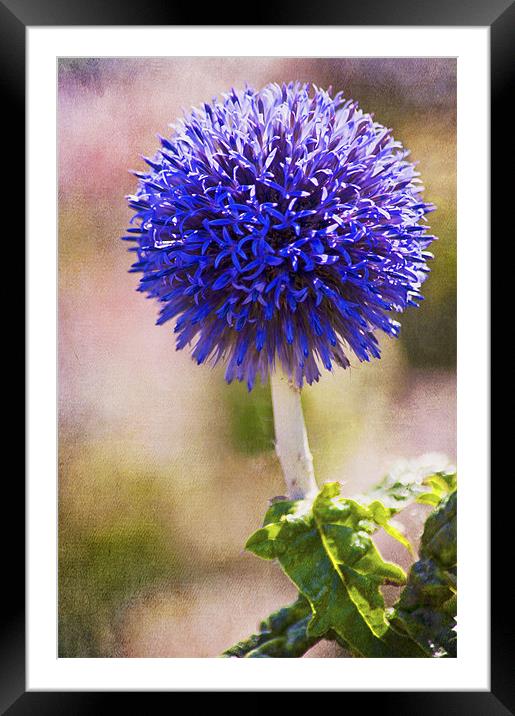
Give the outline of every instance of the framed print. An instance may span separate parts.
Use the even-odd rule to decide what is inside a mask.
[[[497,530],[507,503],[490,485],[489,402],[489,299],[490,223],[507,192],[504,184],[490,193],[490,131],[495,140],[511,73],[509,49],[514,7],[446,6],[379,6],[373,18],[361,9],[296,10],[293,24],[282,6],[273,24],[191,25],[184,14],[134,6],[95,8],[12,2],[2,6],[5,61],[12,101],[26,117],[27,361],[26,601],[17,589],[4,636],[2,707],[15,714],[32,710],[100,712],[126,692],[221,691],[341,691],[399,713],[512,713],[514,703],[506,629],[494,618],[501,567],[491,557],[503,550]],[[21,585],[21,533],[12,539],[15,585]],[[8,504],[22,504],[18,483]]]

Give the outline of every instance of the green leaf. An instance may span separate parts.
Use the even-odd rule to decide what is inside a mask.
[[[277,497],[267,511],[262,528],[256,531],[247,542],[247,549],[265,559],[277,559],[283,570],[299,589],[302,612],[288,622],[292,605],[278,612],[262,624],[262,631],[231,649],[241,652],[226,655],[260,657],[300,655],[321,637],[335,639],[355,656],[372,657],[419,657],[456,656],[456,472],[442,465],[436,467],[422,461],[408,463],[396,468],[366,496],[350,499],[342,497],[340,483],[327,483],[314,499],[293,501]],[[385,584],[406,584],[406,576],[400,567],[383,559],[371,537],[380,527],[411,551],[410,543],[390,519],[402,509],[415,502],[423,502],[436,508],[427,519],[420,547],[420,559],[412,567],[405,587],[394,609],[385,610],[381,587]],[[281,627],[270,626],[276,616]]]
[[[245,545],[245,549],[252,552],[261,558],[270,560],[278,557],[278,546],[276,540],[282,528],[280,523],[271,523],[253,533]]]
[[[354,604],[369,627],[376,636],[382,637],[388,628],[383,597],[379,588],[381,584],[387,581],[397,584],[405,584],[406,576],[401,568],[394,564],[384,561],[368,533],[373,515],[369,509],[352,500],[338,497],[339,487],[336,482],[325,486],[315,499],[313,505],[313,513],[323,546]],[[366,531],[362,529],[364,521],[367,527]]]
[[[432,457],[400,462],[365,496],[361,496],[360,500],[365,502],[379,500],[387,507],[397,512],[415,502],[437,506],[445,496],[456,490],[456,472],[454,468],[446,463],[445,459]]]
[[[341,496],[339,483],[327,483],[313,501],[277,502],[268,511],[265,521],[274,519],[252,535],[246,546],[248,550],[266,559],[277,558],[285,572],[309,602],[313,613],[306,632],[310,637],[318,638],[332,632],[356,655],[377,657],[406,655],[419,657],[425,655],[414,642],[392,630],[386,615],[384,601],[380,588],[385,583],[404,584],[406,576],[401,568],[384,560],[369,535],[381,526],[375,519],[374,514],[380,514],[377,506],[373,509]],[[387,525],[386,512],[380,518]]]
[[[439,508],[429,515],[426,521],[422,538],[420,552],[421,556],[431,557],[437,560],[440,564],[451,568],[457,566],[457,492],[455,491],[443,502]]]
[[[453,491],[427,519],[422,537],[420,551],[421,558],[411,568],[407,583],[394,610],[392,624],[411,636],[426,652],[430,656],[456,657],[456,576],[457,562],[456,542],[457,492]]]
[[[434,493],[424,493],[417,496],[416,502],[422,504],[426,504],[435,507],[439,505],[441,498],[438,494]]]
[[[307,626],[313,615],[308,601],[301,595],[294,603],[275,612],[261,623],[259,633],[251,635],[249,638],[238,643],[224,652],[222,657],[253,658],[291,658],[301,656],[319,640],[308,635]]]
[[[401,531],[394,526],[389,520],[396,511],[385,507],[381,502],[376,500],[370,504],[369,507],[373,515],[374,521],[384,529],[386,533],[403,545],[414,557],[415,554],[414,550],[408,539],[403,535]]]
[[[296,501],[278,498],[275,498],[265,514],[263,525],[265,525],[279,521],[284,516],[294,513],[302,501]]]

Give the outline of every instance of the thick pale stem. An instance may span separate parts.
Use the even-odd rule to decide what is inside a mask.
[[[294,386],[281,371],[277,370],[270,376],[276,442],[275,447],[283,472],[288,492],[288,496],[293,499],[300,499],[316,493],[318,488],[315,480],[312,457],[309,447],[307,435],[302,408],[300,389]]]

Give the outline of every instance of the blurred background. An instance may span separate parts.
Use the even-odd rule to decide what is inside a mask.
[[[155,327],[158,307],[135,291],[139,277],[127,273],[132,257],[121,240],[131,214],[123,197],[136,188],[128,169],[144,169],[140,154],[151,155],[157,150],[157,138],[180,113],[231,88],[299,79],[342,91],[394,131],[394,136],[410,149],[426,186],[425,198],[438,206],[428,221],[439,240],[431,247],[436,257],[424,289],[425,303],[403,315],[400,341],[382,339],[383,360],[325,374],[321,382],[302,391],[318,482],[341,479],[349,496],[378,481],[396,460],[437,452],[455,460],[456,418],[456,62],[452,59],[135,58],[131,59],[60,59],[59,71],[59,657],[212,657],[256,629],[261,618],[296,596],[293,587],[277,567],[242,551],[248,535],[259,526],[269,498],[284,492],[279,466],[274,454],[272,416],[268,387],[257,386],[249,396],[244,385],[225,385],[222,368],[197,367],[186,352],[176,352],[171,324]],[[387,536],[379,536],[384,556],[409,563]],[[424,515],[413,510],[404,520],[416,540]],[[332,646],[321,643],[309,656],[339,656]]]

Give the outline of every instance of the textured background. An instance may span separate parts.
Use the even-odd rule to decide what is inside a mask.
[[[300,79],[341,90],[393,130],[395,138],[412,150],[426,187],[425,198],[438,206],[429,223],[440,240],[431,247],[436,256],[421,308],[404,314],[400,341],[382,340],[383,360],[330,374],[303,392],[306,417],[318,480],[343,479],[349,495],[377,481],[396,460],[435,451],[455,459],[456,199],[456,64],[454,59],[303,59],[241,58],[106,59],[60,59],[59,72],[59,650],[60,656],[213,656],[255,629],[260,618],[294,596],[294,589],[276,567],[241,551],[246,538],[258,525],[269,498],[284,491],[273,449],[272,416],[267,388],[257,387],[249,397],[244,386],[224,384],[222,368],[197,367],[185,352],[175,352],[171,326],[154,327],[158,307],[135,292],[138,277],[127,273],[131,259],[120,238],[130,217],[124,198],[136,185],[128,170],[144,168],[140,156],[157,150],[156,133],[166,134],[167,124],[183,111],[230,88]],[[380,536],[385,556],[406,560],[386,536]],[[417,512],[407,517],[408,528],[416,539],[423,515]],[[318,645],[311,656],[335,655],[330,646]]]

